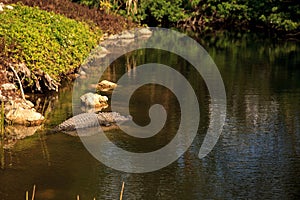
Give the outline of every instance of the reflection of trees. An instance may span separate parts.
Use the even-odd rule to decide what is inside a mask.
[[[289,188],[284,188],[278,187],[279,179],[283,185],[295,185],[294,177],[297,172],[297,163],[292,159],[299,155],[299,139],[300,135],[299,128],[300,115],[299,94],[299,86],[300,74],[298,68],[300,62],[299,49],[299,44],[291,42],[282,42],[272,43],[272,41],[255,38],[251,40],[245,36],[242,40],[212,38],[207,47],[208,51],[215,61],[221,72],[226,87],[227,97],[227,122],[224,128],[223,134],[220,140],[218,150],[213,151],[211,160],[216,168],[215,171],[220,180],[224,179],[230,179],[232,184],[226,186],[224,190],[229,190],[234,193],[246,195],[250,198],[257,196],[264,192],[266,198],[276,191],[292,190]],[[244,190],[248,192],[247,194],[242,194]],[[249,191],[256,191],[250,195]],[[254,188],[260,188],[258,191]]]
[[[275,115],[279,116],[279,109],[285,106],[289,102],[282,102],[276,93],[284,91],[292,92],[299,87],[299,82],[300,76],[299,71],[295,71],[300,64],[299,49],[299,44],[289,41],[275,42],[265,38],[259,38],[259,36],[245,34],[234,38],[229,36],[221,37],[210,37],[202,41],[215,61],[220,70],[225,82],[229,105],[229,110],[239,119],[247,123],[247,126],[252,126],[256,123],[265,124],[267,118],[271,118]],[[291,108],[286,107],[285,112],[289,109]],[[293,101],[291,98],[289,101]]]

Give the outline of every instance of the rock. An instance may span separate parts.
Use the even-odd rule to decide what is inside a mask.
[[[86,76],[86,72],[82,70],[80,72],[81,77],[82,76]]]
[[[29,108],[33,108],[34,106],[34,105],[31,101],[27,100],[26,100],[22,102],[23,106],[23,107],[27,108],[25,107]]]
[[[134,39],[122,39],[117,41],[118,46],[127,46],[135,41]]]
[[[93,58],[96,60],[106,57],[107,55],[111,53],[111,52],[106,49],[105,47],[99,46],[92,52],[91,56],[92,55],[94,56],[90,58],[94,59]]]
[[[100,52],[104,54],[107,54],[112,53],[105,48],[106,47],[101,47],[101,48]]]
[[[118,38],[118,36],[116,35],[111,35],[106,39],[111,40],[119,39]]]
[[[36,111],[33,107],[35,107],[33,103],[27,100],[24,100],[20,98],[15,99],[7,101],[5,104],[5,120],[10,124],[18,124],[28,126],[34,126],[42,124],[44,120],[44,116]]]
[[[85,106],[92,107],[96,107],[98,108],[103,107],[107,107],[108,105],[107,100],[108,102],[108,98],[106,96],[102,96],[98,94],[91,93],[87,93],[83,95],[80,98],[82,102]]]
[[[7,111],[19,108],[20,107],[26,109],[30,109],[34,107],[34,104],[31,102],[27,100],[24,100],[20,98],[16,98],[18,99],[8,101],[7,103],[6,101],[5,108],[7,114]]]
[[[10,124],[16,124],[28,126],[35,126],[39,125],[43,123],[44,119],[43,115],[37,112],[36,112],[34,108],[29,108],[17,107],[17,108],[9,110],[7,114],[6,115],[5,114],[6,118],[5,120]]]
[[[139,36],[147,36],[152,35],[152,31],[147,28],[140,28],[142,29],[138,29],[136,32],[136,35]]]
[[[125,31],[120,34],[116,35],[111,35],[106,39],[110,40],[123,39],[133,39],[135,38],[135,34],[129,31]]]
[[[128,31],[123,31],[125,32],[122,32],[120,36],[117,38],[122,39],[131,39],[135,38],[135,35],[132,33]]]
[[[99,82],[96,88],[98,90],[96,91],[105,92],[115,89],[117,86],[117,84],[106,80],[102,80],[100,83]]]
[[[3,90],[16,90],[17,89],[15,85],[11,83],[4,83],[6,84],[2,84],[1,87]]]

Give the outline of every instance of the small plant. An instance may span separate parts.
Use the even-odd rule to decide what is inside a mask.
[[[100,9],[106,11],[104,12],[109,13],[112,7],[111,3],[107,0],[100,0]]]

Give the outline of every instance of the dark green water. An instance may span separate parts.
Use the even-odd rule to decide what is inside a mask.
[[[220,70],[226,88],[227,98],[227,117],[223,132],[217,144],[209,155],[202,160],[198,159],[197,155],[208,125],[209,103],[209,94],[202,79],[187,63],[176,56],[164,52],[151,50],[135,52],[119,59],[109,68],[104,78],[115,81],[128,69],[146,62],[158,62],[171,66],[178,70],[189,80],[198,96],[201,107],[201,119],[198,134],[189,150],[175,162],[159,171],[143,174],[128,174],[110,169],[92,157],[84,147],[79,138],[61,134],[47,135],[42,131],[31,137],[17,142],[13,148],[1,150],[0,191],[0,199],[10,200],[25,199],[25,190],[32,191],[33,184],[37,185],[36,199],[76,199],[76,195],[80,194],[80,199],[118,199],[123,181],[125,182],[124,199],[281,199],[299,199],[300,193],[300,44],[294,41],[272,41],[254,36],[236,36],[234,40],[229,36],[200,38],[199,40],[211,55]],[[130,105],[131,113],[137,124],[144,125],[150,122],[146,112],[152,103],[162,103],[168,112],[167,124],[159,134],[149,139],[138,140],[125,135],[118,130],[107,133],[112,140],[123,148],[138,152],[154,151],[168,143],[176,133],[180,111],[178,103],[170,91],[163,87],[152,85],[148,85],[135,92]],[[47,127],[53,127],[72,115],[72,85],[66,85],[57,96],[49,97],[46,104]]]

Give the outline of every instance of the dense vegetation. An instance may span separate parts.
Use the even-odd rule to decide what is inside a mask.
[[[97,45],[102,37],[103,33],[115,33],[134,26],[135,24],[120,16],[107,14],[97,9],[90,9],[86,6],[79,5],[68,0],[43,0],[39,1],[31,0],[7,0],[3,3],[10,3],[19,2],[13,5],[14,9],[6,9],[0,13],[0,71],[4,69],[10,72],[13,65],[21,78],[24,86],[28,88],[41,91],[45,90],[57,90],[60,81],[62,77],[78,68],[89,53],[93,47]],[[10,81],[13,81],[14,76],[10,76]]]
[[[7,9],[2,13],[0,15],[1,24],[0,25],[1,51],[2,56],[10,57],[10,61],[14,63],[25,63],[28,68],[33,72],[32,77],[36,74],[48,74],[55,80],[59,79],[60,75],[73,70],[80,65],[93,47],[97,44],[101,37],[101,33],[99,29],[91,26],[83,22],[79,22],[51,12],[43,11],[37,8],[30,7],[19,5],[13,5],[14,9],[11,10]],[[28,81],[29,85],[31,80],[27,80]]]
[[[261,0],[251,0],[247,1],[243,0],[227,0],[223,1],[219,0],[205,0],[203,1],[197,0],[197,5],[191,17],[187,20],[192,27],[203,29],[207,27],[212,28],[244,28],[248,29],[258,28],[271,31],[284,32],[294,32],[299,31],[300,25],[300,4],[298,4],[296,0],[273,0],[269,1]]]
[[[182,28],[191,29],[194,31],[201,31],[238,28],[241,29],[250,29],[257,28],[284,33],[298,32],[300,25],[300,3],[296,0],[272,0],[268,1],[262,0],[191,0],[99,0],[72,0],[90,6],[97,7],[108,12],[115,12],[132,17],[135,21],[145,23],[152,26],[172,26],[176,25]]]

